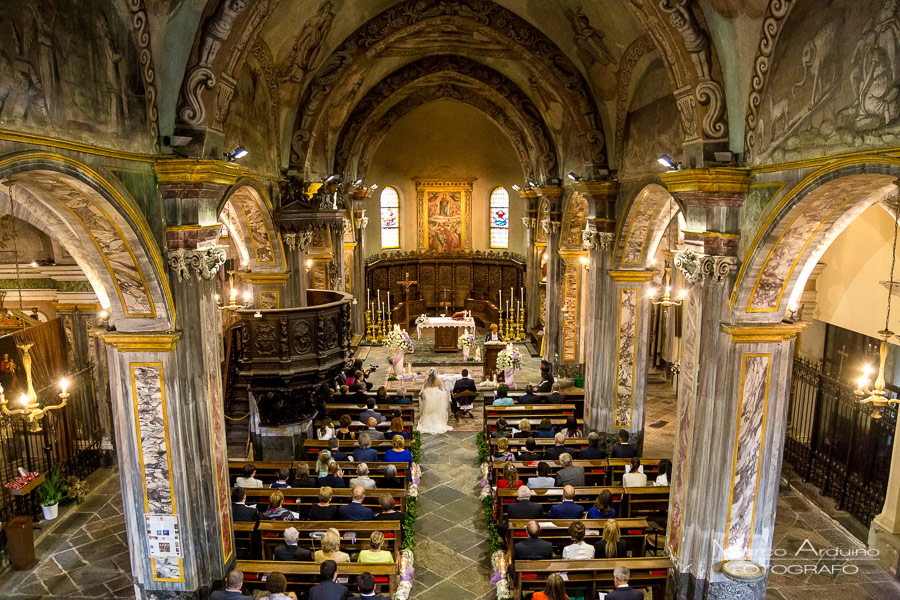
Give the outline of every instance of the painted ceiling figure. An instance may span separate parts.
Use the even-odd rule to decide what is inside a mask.
[[[298,36],[288,56],[282,65],[279,74],[280,80],[294,83],[303,83],[316,63],[323,47],[323,43],[329,32],[335,15],[331,12],[332,2],[328,0],[322,4],[316,15],[306,23]]]
[[[684,42],[685,49],[691,57],[700,80],[707,80],[711,79],[709,39],[688,9],[689,0],[663,0],[660,4],[661,9],[670,14],[670,22],[680,34]]]
[[[205,29],[198,62],[199,66],[210,66],[215,59],[221,46],[227,39],[230,33],[235,19],[247,6],[249,0],[222,0],[218,8]]]
[[[571,22],[572,28],[575,34],[575,41],[581,55],[590,64],[598,63],[602,66],[616,63],[615,58],[604,42],[603,35],[598,30],[591,26],[588,18],[579,7],[575,13],[569,9],[565,9],[565,15]]]

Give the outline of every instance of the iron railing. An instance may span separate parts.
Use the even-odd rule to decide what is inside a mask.
[[[802,478],[818,487],[822,495],[833,498],[838,508],[846,511],[866,526],[881,510],[885,499],[897,416],[897,409],[883,408],[879,419],[870,405],[861,404],[853,387],[823,374],[819,367],[798,359],[793,362],[791,400],[784,458]]]

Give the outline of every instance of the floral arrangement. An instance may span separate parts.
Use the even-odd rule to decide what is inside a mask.
[[[428,318],[425,314],[421,314],[420,316],[416,318],[415,323],[417,325],[422,325],[428,323]]]
[[[507,559],[505,551],[499,550],[492,554],[491,560],[493,572],[490,582],[496,586],[497,600],[504,600],[511,597],[507,573]]]
[[[396,327],[394,330],[387,334],[384,344],[391,352],[395,352],[401,350],[408,352],[413,352],[414,346],[407,332]]]
[[[458,349],[471,348],[475,346],[475,336],[471,333],[467,332],[459,336],[457,344]]]
[[[417,463],[412,463],[410,471],[411,477],[411,482],[409,486],[408,493],[408,498],[416,498],[418,495],[418,489],[420,481],[421,473],[421,469]]]
[[[67,497],[76,501],[79,505],[85,501],[85,497],[88,491],[88,487],[86,482],[76,476],[72,475],[67,478],[67,482],[68,486],[67,491]]]
[[[519,353],[516,349],[509,349],[509,347],[501,351],[497,354],[496,366],[498,369],[505,370],[512,367],[518,370],[521,369],[521,363]]]
[[[399,569],[400,581],[394,596],[394,600],[408,600],[412,586],[412,582],[414,573],[413,563],[414,563],[412,550],[407,549],[400,550]]]

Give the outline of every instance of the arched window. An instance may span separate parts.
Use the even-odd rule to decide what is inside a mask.
[[[399,235],[399,197],[396,189],[387,185],[383,190],[380,197],[381,221],[381,248],[400,248]]]
[[[490,235],[490,248],[508,248],[509,216],[509,197],[507,191],[502,187],[497,187],[492,191],[490,199],[490,209],[491,213],[490,220],[491,224]]]

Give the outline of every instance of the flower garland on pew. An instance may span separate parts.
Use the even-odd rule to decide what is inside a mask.
[[[414,572],[413,563],[413,551],[415,547],[415,524],[417,517],[417,505],[418,487],[420,482],[421,472],[419,465],[421,454],[421,436],[419,432],[413,432],[413,438],[410,446],[410,450],[413,460],[411,467],[411,480],[408,492],[406,512],[404,516],[403,527],[403,535],[399,563],[399,582],[393,600],[408,600],[412,585]]]
[[[480,498],[485,514],[485,519],[488,531],[491,559],[493,574],[490,581],[496,588],[498,600],[505,600],[511,598],[507,573],[507,559],[506,552],[501,549],[501,542],[494,514],[494,499],[490,480],[492,473],[489,448],[484,432],[479,432],[476,437],[476,442],[482,477],[480,483],[481,489]]]

